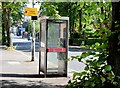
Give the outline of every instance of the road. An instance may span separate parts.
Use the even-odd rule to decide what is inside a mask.
[[[15,47],[16,45],[16,50],[19,50],[23,52],[24,54],[29,56],[30,58],[31,56],[31,40],[28,41],[27,39],[22,39],[22,37],[20,36],[15,36],[12,38],[13,44]],[[84,64],[81,63],[76,60],[72,60],[74,61],[69,61],[68,64],[69,72],[74,72],[83,71],[84,67]],[[73,56],[81,55],[82,52],[85,51],[85,50],[73,48],[69,48],[68,54],[68,58],[72,58],[70,57]],[[35,42],[35,52],[36,50],[35,55],[35,59],[38,59],[39,57],[39,42]]]

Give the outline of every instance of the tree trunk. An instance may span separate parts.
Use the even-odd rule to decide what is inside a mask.
[[[5,35],[5,31],[6,29],[7,39],[7,45],[8,47],[13,46],[11,39],[10,32],[10,22],[11,24],[10,20],[11,12],[11,8],[6,8],[5,6],[6,2],[2,2],[2,8],[3,12],[2,19],[2,37],[3,35],[2,39],[2,43],[6,42]]]
[[[10,26],[10,20],[11,12],[11,8],[8,8],[8,12],[7,16],[8,16],[6,28],[7,34],[7,39],[8,43],[7,46],[9,47],[13,46],[11,37]]]
[[[112,34],[109,40],[109,56],[108,63],[111,64],[112,68],[113,68],[113,72],[114,72],[116,76],[120,76],[120,49],[119,51],[120,47],[120,44],[117,43],[120,41],[118,38],[118,37],[120,34],[120,5],[119,7],[120,3],[120,2],[112,2],[112,27],[111,28]],[[120,80],[119,82],[119,87],[116,88],[120,88]]]
[[[6,9],[4,7],[4,2],[2,2],[2,43],[3,45],[6,44],[6,41],[5,32],[6,27],[5,24],[6,26],[5,22],[6,24],[5,20],[6,16],[5,18],[6,14],[5,16],[6,12]]]

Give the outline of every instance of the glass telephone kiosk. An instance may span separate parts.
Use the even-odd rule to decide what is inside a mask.
[[[43,73],[45,77],[48,75],[58,75],[66,77],[67,75],[67,66],[68,50],[68,32],[69,18],[67,17],[62,17],[59,19],[51,19],[53,18],[43,16],[43,17],[40,18],[40,44],[39,61],[39,75],[41,71]]]

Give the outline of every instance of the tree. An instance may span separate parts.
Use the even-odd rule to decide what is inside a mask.
[[[54,2],[43,2],[40,9],[40,16],[45,16],[43,15],[48,16],[58,18],[61,16],[58,14],[57,7]]]
[[[111,3],[107,2],[106,3],[98,2],[62,2],[58,3],[55,3],[56,7],[57,5],[57,10],[61,16],[68,16],[70,21],[70,25],[69,30],[70,34],[70,38],[75,38],[77,33],[78,36],[76,37],[78,38],[82,37],[80,36],[86,34],[86,36],[88,36],[90,31],[92,33],[94,32],[93,29],[94,29],[93,24],[97,27],[95,28],[99,28],[100,23],[104,23],[107,24],[107,22],[103,22],[107,20],[105,20],[106,18],[109,22],[111,19],[111,15],[110,17],[111,11]]]
[[[8,42],[7,46],[10,46],[11,44],[10,31],[10,20],[11,8],[6,8],[6,6],[5,5],[9,3],[5,2],[7,3],[3,2],[2,3],[2,8],[3,12],[2,17],[3,18],[2,21],[3,22],[2,25],[2,29],[3,33],[2,31],[3,36],[3,40],[4,40],[5,36],[5,31],[6,29],[7,37],[7,42]],[[4,42],[5,41],[3,41],[3,42]]]
[[[13,22],[15,22],[15,20],[17,20],[21,19],[21,15],[20,12],[19,12],[23,4],[19,2],[2,2],[2,32],[3,38],[2,36],[3,40],[2,38],[4,44],[4,42],[6,42],[5,36],[5,32],[6,30],[7,38],[7,45],[8,47],[12,46],[11,35],[10,36],[11,33],[10,28],[12,24],[11,22],[11,18],[13,18]]]
[[[120,1],[118,2],[112,2],[112,25],[111,29],[112,33],[109,40],[109,57],[108,59],[109,65],[110,63],[113,68],[113,72],[115,73],[115,75],[120,77],[120,8],[119,4],[120,6]],[[119,79],[119,84],[118,88],[120,88],[120,81]]]

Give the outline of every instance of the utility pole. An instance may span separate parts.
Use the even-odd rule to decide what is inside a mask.
[[[32,20],[32,57],[31,61],[34,61],[35,55],[35,22],[36,21]],[[34,4],[34,0],[32,0],[32,6],[34,9],[35,2]],[[32,17],[31,16],[31,18],[32,18]]]

